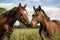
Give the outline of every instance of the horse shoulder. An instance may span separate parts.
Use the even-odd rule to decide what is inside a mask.
[[[1,24],[6,21],[6,17],[3,15],[1,16],[0,17],[0,24]]]
[[[51,21],[49,25],[49,31],[52,36],[57,33],[59,32],[57,32],[58,30],[58,25]]]

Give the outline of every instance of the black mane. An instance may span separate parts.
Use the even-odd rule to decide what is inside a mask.
[[[17,13],[18,10],[17,7],[14,7],[14,8],[10,10],[3,14],[1,15],[4,15],[9,18],[10,17],[14,17]]]

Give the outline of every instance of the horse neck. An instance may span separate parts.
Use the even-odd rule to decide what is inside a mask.
[[[50,21],[46,21],[48,20],[44,17],[40,24],[42,26],[44,27],[42,28],[46,28],[49,22]]]
[[[14,23],[16,22],[16,18],[10,18],[6,20],[9,26],[12,27],[13,27]]]
[[[12,26],[13,26],[16,21],[16,18],[17,8],[15,9],[13,9],[9,11],[5,14],[4,15],[6,16],[7,20],[6,20],[9,25]]]
[[[16,20],[16,19],[14,19],[13,22],[12,21],[10,26],[14,27],[12,26],[15,24]]]

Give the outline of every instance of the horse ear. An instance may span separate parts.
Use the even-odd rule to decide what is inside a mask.
[[[27,4],[25,4],[24,8],[26,8]]]
[[[35,10],[35,6],[33,6],[34,11]]]
[[[21,3],[19,3],[18,9],[21,9]]]
[[[41,10],[41,6],[39,4],[39,10]]]
[[[19,7],[21,7],[21,3],[19,3]]]

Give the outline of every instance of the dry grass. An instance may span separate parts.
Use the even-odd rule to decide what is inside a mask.
[[[11,39],[9,40],[41,40],[40,36],[39,35],[39,29],[14,29],[14,31],[11,36]],[[60,35],[59,35],[55,37],[54,40],[60,40]]]

